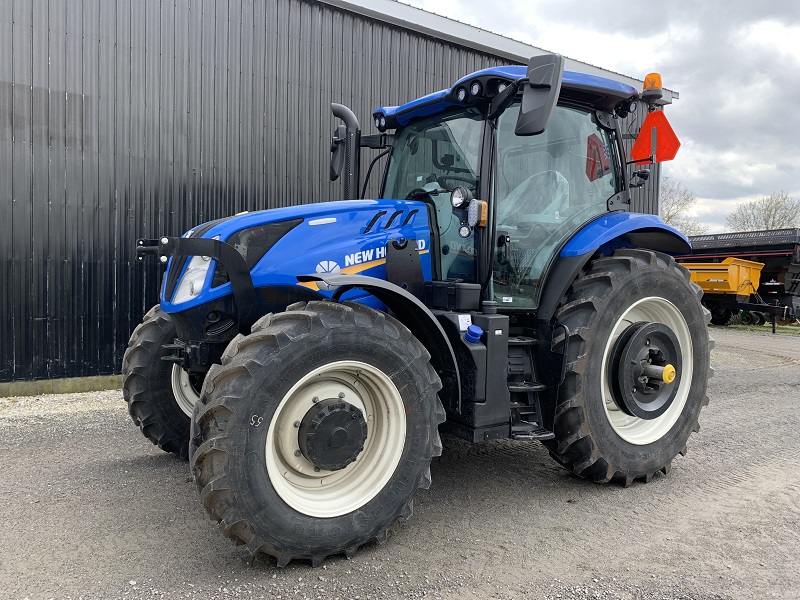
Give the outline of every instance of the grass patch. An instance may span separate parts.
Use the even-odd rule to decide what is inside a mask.
[[[711,328],[753,332],[765,332],[770,333],[773,331],[770,322],[760,326],[752,325],[746,325],[738,323],[740,324],[718,325],[709,324]],[[800,335],[800,326],[796,325],[776,325],[776,334],[791,335]]]

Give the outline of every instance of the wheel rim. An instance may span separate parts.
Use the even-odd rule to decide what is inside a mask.
[[[199,394],[192,381],[189,373],[177,365],[173,365],[171,380],[173,395],[179,407],[184,414],[191,418],[196,403],[199,399]]]
[[[633,444],[644,445],[654,442],[667,434],[678,420],[686,404],[692,379],[693,354],[690,329],[678,308],[666,299],[657,297],[649,297],[640,300],[630,306],[619,318],[613,328],[606,344],[603,359],[602,389],[605,413],[614,431],[623,439]],[[659,417],[647,420],[628,415],[620,409],[615,402],[610,383],[615,375],[612,371],[612,353],[616,340],[629,327],[635,323],[644,321],[665,324],[673,331],[678,340],[682,354],[682,364],[677,366],[680,371],[680,379],[675,397],[668,409]]]
[[[397,387],[383,371],[371,365],[357,361],[338,361],[315,369],[299,380],[281,400],[270,423],[267,435],[265,457],[268,475],[276,492],[292,508],[306,515],[323,518],[336,517],[353,511],[367,503],[383,489],[393,474],[402,457],[406,434],[406,418],[404,404]],[[303,454],[299,447],[298,436],[299,425],[314,405],[314,399],[341,398],[362,412],[367,423],[368,433],[362,449],[354,461],[342,469],[331,471],[316,468]]]

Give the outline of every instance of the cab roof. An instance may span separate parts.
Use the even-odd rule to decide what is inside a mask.
[[[438,91],[418,98],[399,106],[379,107],[373,114],[376,126],[381,130],[402,127],[417,119],[440,113],[452,107],[474,104],[490,99],[510,83],[526,76],[527,67],[523,65],[493,67],[477,71],[460,79],[450,88]],[[637,95],[637,90],[628,84],[599,76],[564,70],[562,77],[561,97],[575,100],[597,109],[612,110],[619,102],[631,99]],[[457,97],[457,90],[470,87],[477,82],[479,83],[481,91],[477,97],[468,94],[467,102],[458,102]]]

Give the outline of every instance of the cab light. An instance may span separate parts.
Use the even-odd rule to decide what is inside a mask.
[[[642,97],[648,104],[652,105],[663,96],[662,85],[662,79],[660,73],[649,73],[645,78],[643,88]]]
[[[471,227],[486,227],[488,220],[488,203],[481,200],[475,200],[470,203],[468,211],[468,225]]]
[[[451,206],[456,209],[460,209],[467,208],[472,197],[470,191],[466,188],[458,186],[451,192]]]

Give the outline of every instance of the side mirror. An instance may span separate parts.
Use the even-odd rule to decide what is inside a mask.
[[[346,139],[346,125],[338,125],[332,137],[331,146],[330,180],[335,181],[339,178],[344,164],[345,154],[345,150],[344,143]]]
[[[360,176],[359,172],[360,152],[360,127],[357,119],[353,112],[342,104],[332,103],[331,108],[334,117],[344,121],[344,125],[338,126],[332,139],[331,150],[333,154],[331,161],[330,172],[331,180],[336,180],[344,170],[344,199],[358,199]]]
[[[504,232],[498,232],[497,246],[500,250],[497,258],[498,264],[505,266],[510,263],[511,249],[511,236]]]
[[[527,73],[528,82],[523,84],[523,96],[519,115],[515,129],[515,134],[519,136],[528,136],[540,134],[545,130],[554,111],[560,92],[564,66],[564,58],[558,54],[549,54],[532,57],[529,62]]]
[[[642,187],[649,178],[650,176],[650,169],[639,169],[641,170],[634,171],[631,178],[631,182],[629,187],[633,188]],[[633,179],[637,179],[640,181],[633,183]]]

